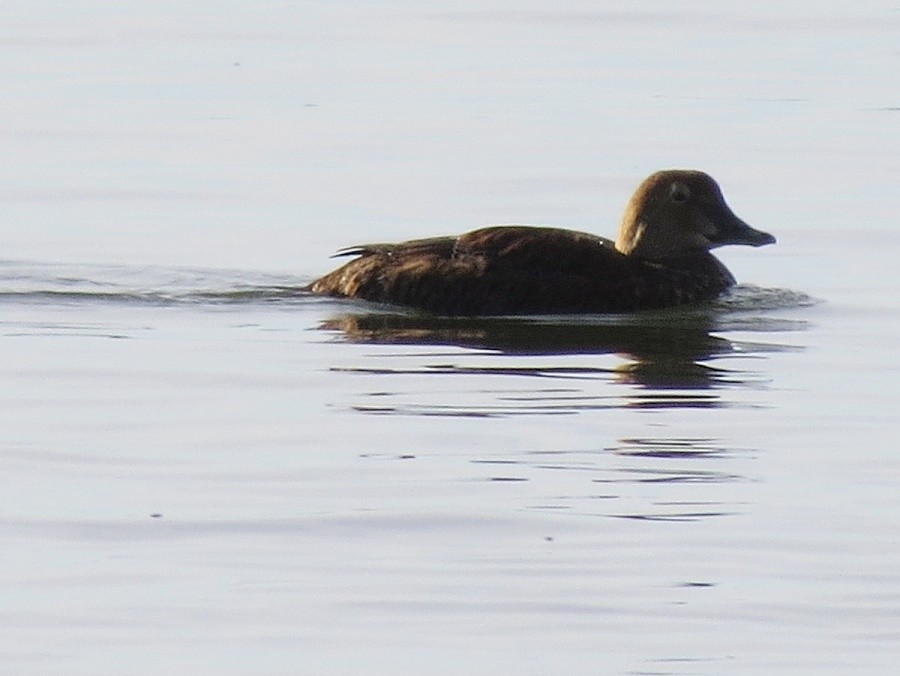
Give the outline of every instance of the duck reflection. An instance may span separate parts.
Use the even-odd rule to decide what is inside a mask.
[[[659,390],[709,389],[719,384],[741,382],[743,374],[704,363],[719,356],[748,352],[748,346],[715,335],[713,331],[719,328],[713,312],[695,313],[664,311],[639,317],[601,316],[590,318],[450,318],[411,314],[377,313],[344,314],[324,321],[320,328],[339,332],[350,342],[399,345],[449,345],[492,351],[508,355],[542,355],[617,354],[629,360],[612,371],[616,381]],[[631,405],[651,407],[686,405],[695,406],[714,405],[715,398],[700,396],[668,400],[657,393],[643,402],[638,398]],[[749,351],[778,349],[778,346],[754,344]]]

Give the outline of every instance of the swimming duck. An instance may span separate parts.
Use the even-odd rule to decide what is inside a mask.
[[[519,226],[491,226],[457,236],[420,239],[394,244],[373,244],[351,247],[335,255],[358,257],[312,283],[307,289],[315,293],[410,307],[436,314],[454,316],[628,312],[655,309],[712,299],[736,283],[729,270],[708,251],[726,244],[742,244],[756,247],[776,242],[772,235],[752,228],[731,212],[716,181],[705,172],[690,170],[665,170],[654,173],[641,183],[627,205],[615,242],[589,233],[549,227]]]

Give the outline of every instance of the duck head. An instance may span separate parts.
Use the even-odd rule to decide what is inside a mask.
[[[615,245],[621,253],[653,261],[680,256],[729,244],[760,246],[776,242],[772,235],[755,229],[737,217],[728,206],[716,181],[706,173],[692,170],[665,170],[654,173],[642,182],[627,205]]]

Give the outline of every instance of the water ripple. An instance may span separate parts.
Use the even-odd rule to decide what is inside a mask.
[[[231,270],[201,270],[132,266],[59,264],[48,264],[17,261],[0,261],[0,303],[73,305],[77,304],[176,305],[212,305],[280,302],[289,304],[314,300],[303,288],[307,281],[293,276]]]
[[[619,438],[613,446],[598,449],[533,451],[513,456],[474,457],[469,460],[482,480],[498,484],[534,484],[534,490],[542,486],[568,486],[569,493],[543,496],[526,509],[642,521],[693,521],[742,513],[746,506],[735,486],[756,482],[741,470],[757,455],[750,450],[732,448],[723,440],[712,438],[661,437]]]

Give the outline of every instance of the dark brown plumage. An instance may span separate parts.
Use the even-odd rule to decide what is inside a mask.
[[[735,283],[733,276],[708,250],[726,244],[764,245],[776,241],[771,235],[751,228],[730,211],[716,182],[704,172],[668,169],[651,175],[638,188],[628,204],[616,242],[586,233],[547,227],[509,226],[486,227],[460,236],[416,240],[395,244],[374,244],[350,248],[337,254],[359,256],[309,285],[310,292],[405,306],[443,315],[496,315],[624,312],[667,307],[714,298]]]

